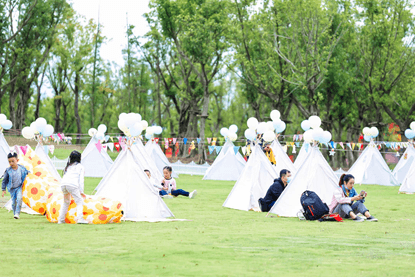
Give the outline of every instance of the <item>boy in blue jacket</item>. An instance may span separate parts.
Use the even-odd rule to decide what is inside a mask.
[[[8,159],[10,167],[6,169],[3,177],[2,186],[2,198],[6,193],[6,186],[8,191],[9,191],[11,195],[12,205],[13,210],[15,219],[19,219],[20,212],[22,204],[22,186],[26,177],[29,172],[24,166],[18,164],[17,153],[8,153]]]

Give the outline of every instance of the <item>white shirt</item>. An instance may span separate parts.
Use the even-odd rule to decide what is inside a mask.
[[[84,191],[84,173],[85,171],[84,166],[79,163],[75,163],[75,164],[69,166],[61,181],[61,186],[65,186],[64,185],[73,187],[78,188],[81,193],[85,192]]]

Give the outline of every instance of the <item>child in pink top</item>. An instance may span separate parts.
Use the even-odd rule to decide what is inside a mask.
[[[176,187],[176,183],[175,179],[171,177],[172,169],[170,166],[167,166],[163,168],[163,172],[164,178],[162,181],[163,190],[162,188],[159,193],[165,198],[171,198],[171,194],[172,195],[176,197],[180,195],[186,196],[190,198],[194,198],[198,192],[195,190],[190,193],[181,189],[177,189]]]

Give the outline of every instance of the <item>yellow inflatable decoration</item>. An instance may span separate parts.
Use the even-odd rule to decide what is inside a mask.
[[[29,172],[23,185],[23,190],[22,194],[24,203],[37,212],[45,215],[49,222],[57,223],[61,206],[63,205],[63,194],[61,190],[59,182],[54,178],[47,168],[46,164],[42,162],[33,150],[27,145],[26,154],[20,153],[19,158],[19,163],[27,168]],[[119,223],[123,215],[121,202],[96,196],[88,196],[84,199],[83,216],[89,223],[94,224]],[[71,203],[65,219],[66,223],[75,223],[76,213],[76,204],[72,198]]]

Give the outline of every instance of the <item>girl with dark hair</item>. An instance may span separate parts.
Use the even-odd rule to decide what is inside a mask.
[[[176,189],[176,183],[175,179],[171,177],[172,169],[170,166],[166,166],[163,168],[163,172],[164,178],[161,185],[163,186],[159,193],[163,198],[172,198],[172,195],[176,197],[180,195],[186,196],[190,198],[194,198],[198,192],[195,190],[190,193],[181,189]]]
[[[84,174],[85,170],[81,163],[81,154],[77,151],[73,151],[70,155],[66,166],[64,170],[64,175],[61,182],[61,188],[64,195],[64,202],[60,211],[58,220],[58,224],[62,224],[65,223],[66,214],[67,214],[71,199],[71,195],[73,197],[77,207],[77,224],[85,224],[89,223],[83,218],[83,207],[84,203],[83,198],[87,197],[84,193]]]
[[[329,207],[331,213],[338,213],[343,218],[350,218],[357,222],[361,222],[365,220],[355,215],[358,213],[360,213],[365,216],[367,221],[378,221],[375,217],[371,216],[368,209],[366,208],[364,204],[367,194],[364,190],[359,194],[355,191],[354,186],[354,176],[349,174],[343,174],[340,178],[338,190],[334,193],[332,201]]]

